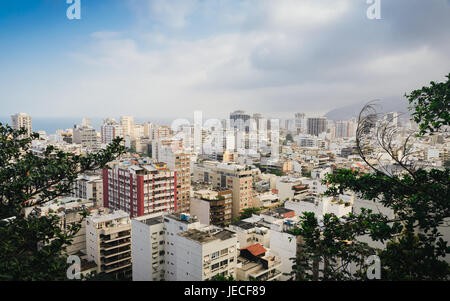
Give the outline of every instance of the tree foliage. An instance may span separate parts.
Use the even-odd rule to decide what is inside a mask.
[[[413,116],[416,123],[418,123],[421,135],[428,133],[433,133],[439,130],[442,126],[446,126],[450,125],[450,74],[446,76],[448,80],[446,82],[440,83],[431,82],[429,87],[424,87],[420,89],[413,91],[409,95],[405,95],[408,99],[414,110]]]
[[[240,217],[241,220],[244,219],[251,217],[254,214],[256,214],[260,212],[262,210],[259,208],[252,207],[250,208],[246,208],[241,212]]]
[[[25,218],[24,208],[40,205],[53,200],[58,197],[68,195],[71,191],[73,184],[81,173],[105,167],[107,163],[113,160],[125,150],[120,144],[121,139],[117,139],[105,149],[95,154],[77,155],[61,151],[49,145],[41,156],[36,156],[31,149],[32,140],[38,138],[38,133],[26,138],[26,129],[15,130],[7,125],[0,124],[0,280],[66,280],[66,272],[68,265],[66,261],[66,249],[72,242],[74,236],[81,227],[81,221],[61,227],[59,218],[56,214],[40,217],[32,215]],[[87,212],[83,212],[82,219],[86,216]]]
[[[307,213],[302,217],[300,226],[292,232],[300,238],[298,254],[294,259],[293,275],[296,280],[366,280],[367,267],[362,259],[370,254],[379,256],[381,263],[381,280],[448,280],[450,276],[450,267],[444,257],[450,253],[450,249],[441,232],[450,215],[450,170],[448,166],[441,169],[429,169],[414,165],[409,141],[412,134],[405,138],[402,146],[396,147],[394,142],[399,131],[389,121],[375,125],[376,116],[370,104],[364,108],[359,117],[356,141],[358,153],[366,164],[371,168],[370,172],[361,172],[345,169],[336,170],[333,174],[328,175],[324,182],[328,187],[325,196],[337,196],[345,192],[352,191],[360,198],[376,202],[393,211],[394,217],[389,218],[381,213],[373,213],[369,210],[364,210],[359,214],[352,214],[339,220],[335,215],[325,215],[321,221],[311,213]],[[409,100],[415,109],[414,118],[420,128],[419,135],[438,132],[442,127],[449,125],[449,81],[414,91],[409,95]],[[378,159],[378,164],[374,164],[373,159],[374,144],[388,154],[395,165],[395,170],[383,165]],[[376,249],[358,239],[364,235],[369,236],[373,241],[382,243],[386,246],[381,249]],[[347,268],[352,262],[357,264],[352,273]]]

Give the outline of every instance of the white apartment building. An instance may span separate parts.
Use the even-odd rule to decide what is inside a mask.
[[[297,216],[302,216],[306,212],[313,212],[315,216],[320,217],[326,214],[334,214],[339,218],[343,216],[347,215],[352,212],[352,206],[350,202],[346,202],[338,199],[336,200],[332,197],[318,197],[314,195],[309,195],[309,196],[298,198],[285,202],[285,208],[292,210],[294,210]]]
[[[269,228],[265,225],[259,225],[256,223],[244,220],[232,224],[227,228],[236,233],[239,245],[239,248],[244,248],[258,243],[265,247],[270,248],[270,235]]]
[[[101,127],[101,142],[104,144],[110,144],[117,137],[123,137],[123,132],[122,127],[115,119],[111,118],[108,118],[103,121],[103,123]]]
[[[103,205],[103,180],[101,175],[93,174],[81,174],[78,178],[74,184],[71,196],[82,199],[87,200],[94,202],[94,204]]]
[[[158,217],[152,216],[144,216],[132,220],[133,246],[133,281],[202,281],[211,279],[220,274],[236,276],[237,239],[234,233],[217,227],[202,225],[195,217],[185,214],[173,214]]]
[[[17,113],[19,114],[12,115],[11,118],[11,127],[16,130],[20,130],[21,128],[25,128],[27,132],[24,136],[29,138],[32,132],[32,120],[31,116],[26,114],[27,113]]]

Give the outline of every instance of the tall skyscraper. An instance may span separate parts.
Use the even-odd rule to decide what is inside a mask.
[[[321,117],[317,118],[308,118],[307,121],[308,134],[310,135],[317,136],[322,133],[327,131],[327,119],[324,117]]]
[[[241,131],[249,132],[249,121],[251,117],[248,113],[244,111],[239,110],[230,114],[230,119],[232,128],[237,129]]]
[[[31,116],[25,113],[17,113],[19,114],[12,115],[11,118],[11,125],[13,129],[18,130],[22,128],[25,128],[27,132],[22,138],[26,137],[30,137],[30,136],[32,132],[32,120]]]
[[[335,137],[337,138],[341,138],[354,137],[355,135],[356,127],[355,122],[351,120],[346,120],[348,121],[336,121],[335,132]]]
[[[302,113],[296,113],[295,116],[295,125],[297,132],[297,134],[303,134],[307,132],[307,123],[306,114]]]

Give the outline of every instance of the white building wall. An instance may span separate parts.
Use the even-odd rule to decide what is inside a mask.
[[[295,258],[297,249],[296,237],[288,233],[277,231],[270,229],[270,239],[271,251],[281,257],[281,265],[279,268],[283,275],[280,276],[280,280],[283,281],[289,279],[289,276],[285,276],[284,273],[290,273],[292,270],[292,265],[294,264],[291,258]]]
[[[164,249],[164,245],[159,243],[164,240],[164,234],[160,234],[163,230],[164,226],[163,223],[148,225],[137,219],[132,219],[132,247],[133,281],[148,281],[161,280],[160,273],[160,261],[164,259],[164,256],[159,254]],[[156,272],[153,267],[154,264],[158,266]],[[152,254],[157,252],[156,259]],[[156,244],[156,251],[155,247]]]

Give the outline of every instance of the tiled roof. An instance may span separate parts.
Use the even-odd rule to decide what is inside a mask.
[[[241,249],[242,250],[248,250],[252,255],[257,256],[258,256],[265,253],[267,250],[260,244],[258,243]]]

